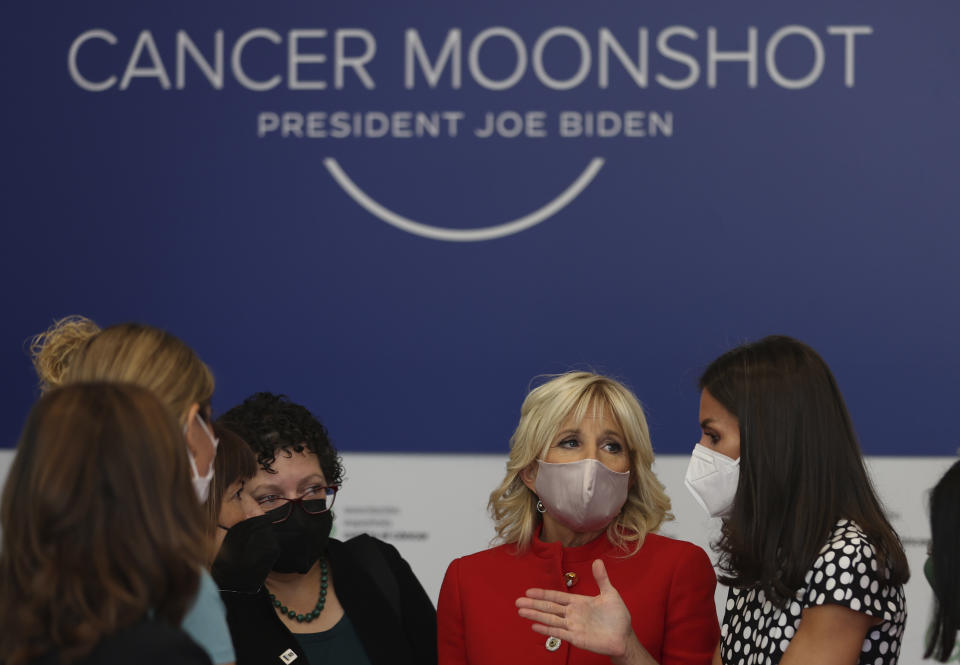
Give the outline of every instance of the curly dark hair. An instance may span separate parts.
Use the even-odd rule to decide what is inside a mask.
[[[245,399],[243,403],[230,409],[216,421],[239,435],[252,449],[261,468],[270,473],[276,473],[272,466],[279,451],[302,452],[306,450],[317,455],[324,476],[328,484],[341,484],[343,477],[343,469],[341,459],[334,448],[324,425],[304,406],[294,403],[285,395],[278,395],[267,392],[259,392]]]

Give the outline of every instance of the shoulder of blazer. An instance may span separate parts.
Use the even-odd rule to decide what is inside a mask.
[[[389,554],[395,558],[400,556],[392,546],[366,534],[361,534],[345,542],[331,540],[329,550],[332,557],[348,556],[356,572],[361,572],[372,580],[385,597],[392,611],[399,619],[402,615],[399,584],[393,567],[388,559]]]

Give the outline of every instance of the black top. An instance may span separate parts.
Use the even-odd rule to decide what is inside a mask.
[[[331,629],[317,633],[300,633],[294,635],[311,663],[323,663],[361,665],[371,665],[348,616],[345,614]]]
[[[171,626],[159,620],[145,620],[103,639],[85,659],[75,661],[76,665],[127,665],[134,662],[140,665],[211,665],[211,660],[205,651],[195,643],[178,627]],[[43,657],[32,661],[32,665],[60,665],[59,652],[50,652]]]
[[[337,596],[355,631],[372,665],[431,665],[437,662],[436,639],[436,611],[431,601],[408,565],[393,546],[366,535],[361,535],[345,543],[332,539],[328,543],[327,554]],[[297,639],[282,623],[264,588],[256,594],[222,592],[237,658],[237,665],[278,664],[288,662],[304,665],[310,662]],[[298,658],[279,658],[289,650]]]

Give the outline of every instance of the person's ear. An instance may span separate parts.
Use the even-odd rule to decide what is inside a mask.
[[[185,421],[184,420],[183,427],[188,430],[196,418],[199,413],[200,409],[200,403],[193,403],[188,409]]]
[[[520,477],[522,481],[530,490],[536,494],[535,484],[538,467],[537,461],[532,462],[520,472]]]
[[[195,460],[203,454],[202,447],[206,442],[199,438],[202,436],[202,432],[198,432],[199,428],[195,424],[199,411],[200,407],[199,403],[194,403],[189,408],[187,412],[186,420],[183,425],[184,434],[188,449]]]

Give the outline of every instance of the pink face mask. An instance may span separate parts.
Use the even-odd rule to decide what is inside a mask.
[[[584,459],[576,462],[562,463],[549,463],[537,460],[539,466],[535,484],[536,491],[545,508],[545,512],[564,525],[576,531],[591,531],[604,528],[618,515],[628,496],[629,482],[629,472],[614,472],[596,459]]]

